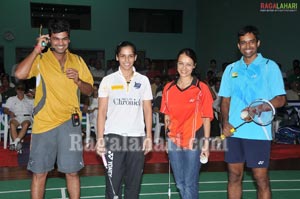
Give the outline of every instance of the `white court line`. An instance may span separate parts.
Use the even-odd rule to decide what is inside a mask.
[[[228,183],[228,181],[199,181],[199,184],[215,184],[224,183]],[[270,182],[300,182],[300,179],[292,179],[290,180],[270,180]],[[167,181],[166,183],[143,183],[142,186],[148,186],[163,185],[168,185]],[[256,181],[250,180],[243,180],[243,183],[251,183]],[[175,184],[173,181],[171,184]]]
[[[199,193],[225,193],[228,191],[226,190],[209,190],[205,191],[199,191]],[[273,189],[270,191],[274,192],[273,191],[277,192],[279,191],[283,192],[296,191],[300,191],[300,189]],[[244,189],[243,192],[255,192],[258,190],[254,189]]]
[[[24,190],[20,190],[6,191],[0,191],[0,194],[5,193],[13,193],[26,192],[30,192],[30,189],[26,189]],[[65,187],[59,187],[57,188],[49,188],[45,189],[46,191],[57,190],[61,190],[63,188],[67,188]]]
[[[300,189],[272,189],[272,191],[299,191]]]
[[[91,186],[81,186],[81,188],[103,188],[106,186],[104,185],[95,185]]]
[[[0,194],[15,193],[26,192],[30,192],[30,189],[24,189],[26,190],[22,190],[4,191],[0,191]],[[199,184],[215,184],[222,183],[226,183],[229,181],[200,181]],[[270,180],[270,182],[300,182],[300,179],[292,179],[290,180]],[[81,189],[102,188],[106,187],[104,186],[106,185],[99,185],[97,186],[81,186]],[[168,183],[143,183],[142,186],[168,185]],[[272,189],[272,191],[296,191],[300,190],[300,189]],[[67,189],[65,188],[67,187],[60,187],[56,188],[47,188],[46,191]],[[252,180],[244,180],[243,183],[250,183],[255,182]],[[199,193],[212,192],[219,192],[215,190],[212,191],[202,191]],[[174,181],[170,184],[175,185]],[[246,191],[248,190],[244,190],[242,191]],[[173,192],[176,193],[178,192]],[[221,192],[223,192],[222,190]]]
[[[158,192],[156,193],[141,193],[138,195],[143,196],[153,196],[162,195],[166,195],[169,193],[167,192]],[[199,191],[199,193],[225,193],[228,191],[226,190],[213,190],[209,191]],[[272,189],[272,191],[282,191],[286,192],[291,191],[300,191],[300,189]],[[81,196],[81,198],[105,198],[105,195],[99,195],[97,196]],[[243,192],[255,192],[258,190],[254,189],[245,189],[247,190],[243,190]],[[178,192],[171,192],[172,195],[177,195],[180,193]],[[51,198],[54,199],[63,199],[61,198]]]
[[[21,190],[5,191],[0,191],[0,195],[2,193],[13,193],[26,192],[30,192],[30,189],[24,189],[26,190]],[[98,186],[82,186],[79,188],[87,188],[85,189],[90,188],[102,188],[106,186],[104,185],[100,185]],[[47,191],[51,191],[55,190],[53,191],[57,190],[66,189],[66,187],[59,187],[55,188],[48,188],[44,189]]]
[[[170,183],[167,182],[165,183],[144,183],[140,185],[145,186],[149,186],[162,185],[167,185]],[[173,185],[175,185],[175,182],[171,182],[170,184]]]
[[[86,198],[90,199],[91,198],[105,198],[105,195],[101,195],[97,196],[80,196],[80,199]],[[53,199],[63,199],[61,198],[50,198]],[[70,198],[66,198],[64,199],[68,199]]]
[[[29,189],[25,190],[20,190],[6,191],[0,191],[0,194],[13,193],[27,192],[31,192],[30,191]]]
[[[62,199],[67,199],[66,192],[66,188],[61,188],[61,193]]]
[[[293,179],[295,180],[291,179],[293,180],[269,180],[272,182],[296,182],[300,181],[300,179]]]

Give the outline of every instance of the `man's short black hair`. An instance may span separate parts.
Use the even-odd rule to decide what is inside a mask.
[[[63,19],[51,19],[48,24],[48,29],[49,35],[50,37],[52,33],[54,33],[67,32],[69,37],[70,37],[70,26],[69,22]]]
[[[248,33],[253,33],[253,34],[256,38],[257,41],[260,40],[259,37],[259,32],[257,27],[251,25],[247,25],[249,26],[246,26],[242,28],[238,31],[238,40],[239,42],[239,38],[242,36],[246,35]]]

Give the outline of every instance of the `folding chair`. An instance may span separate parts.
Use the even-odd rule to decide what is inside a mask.
[[[1,107],[0,118],[0,141],[2,136],[3,137],[4,145],[4,149],[7,149],[8,137],[8,126],[9,128],[8,121],[8,117],[7,115],[3,113],[3,109]]]
[[[160,123],[159,116],[160,116],[159,113],[155,112],[153,112],[153,122],[154,126],[152,130],[154,131],[154,136],[153,141],[155,144],[159,144],[159,142],[161,131],[161,127],[165,126],[164,125],[164,123]]]
[[[1,128],[0,132],[3,133],[4,141],[4,149],[7,149],[8,139],[9,136],[9,143],[12,143],[12,139],[9,133],[10,126],[8,120],[9,122],[8,116],[7,114],[1,113],[0,119],[1,124]],[[26,135],[27,134],[31,134],[32,126],[32,124],[28,127]],[[21,128],[21,126],[18,126],[17,130],[20,130]],[[2,129],[3,127],[3,131]]]

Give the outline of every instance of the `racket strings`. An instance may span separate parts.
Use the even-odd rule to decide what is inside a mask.
[[[240,118],[244,121],[237,126],[231,129],[230,130],[231,135],[232,134],[240,127],[247,123],[253,122],[261,126],[266,126],[270,124],[274,118],[275,114],[276,111],[274,107],[268,100],[262,99],[258,99],[251,103],[242,113],[246,110],[247,114],[242,114]],[[263,127],[263,130],[268,140],[270,140],[267,130]],[[224,134],[222,134],[221,137],[222,140],[226,138]]]
[[[249,115],[255,123],[259,124],[260,125],[267,125],[271,123],[274,117],[275,113],[273,108],[271,104],[266,102],[257,102],[249,106]]]

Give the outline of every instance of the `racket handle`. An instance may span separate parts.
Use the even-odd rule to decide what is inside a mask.
[[[107,167],[107,161],[105,157],[104,152],[101,156],[103,163],[103,164],[105,167],[106,169]]]
[[[236,128],[232,128],[231,130],[230,128],[230,133],[233,134],[236,130]],[[221,140],[223,140],[227,137],[223,134],[219,137],[221,137]]]
[[[224,140],[226,138],[224,134],[221,134],[220,138],[222,139],[220,140]]]

